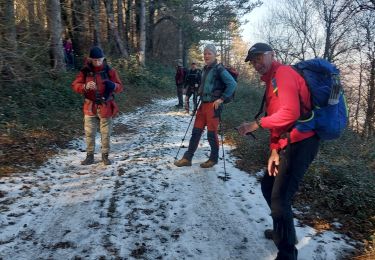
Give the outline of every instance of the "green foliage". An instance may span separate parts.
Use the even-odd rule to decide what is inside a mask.
[[[70,120],[71,116],[77,115],[75,111],[79,108],[82,99],[73,93],[70,87],[71,82],[73,78],[73,74],[66,74],[54,79],[49,78],[49,74],[31,83],[23,82],[4,84],[0,98],[0,102],[8,105],[0,107],[0,114],[1,130],[10,133],[29,129],[44,128],[57,129],[66,124],[66,120]]]
[[[375,232],[375,220],[370,217],[375,215],[375,178],[374,159],[373,157],[375,140],[362,140],[354,133],[348,129],[340,139],[326,143],[322,143],[319,155],[310,168],[306,177],[306,181],[301,189],[312,197],[319,198],[319,200],[313,200],[313,207],[318,208],[327,208],[335,212],[337,217],[349,214],[359,223],[372,222],[372,227],[361,225],[371,230],[361,230],[368,232],[370,231]]]
[[[120,73],[125,90],[123,94],[118,95],[117,102],[122,112],[129,111],[129,107],[137,106],[144,104],[157,97],[175,95],[175,90],[174,77],[175,73],[174,68],[169,67],[156,62],[148,61],[147,66],[143,67],[139,66],[136,57],[132,57],[128,60],[118,60],[111,62],[112,67],[118,68],[119,73]]]

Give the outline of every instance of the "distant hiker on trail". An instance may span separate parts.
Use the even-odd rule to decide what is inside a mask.
[[[224,67],[217,63],[216,56],[217,53],[215,45],[209,44],[204,47],[204,56],[205,66],[202,73],[202,81],[198,92],[201,102],[197,111],[196,117],[188,149],[180,160],[175,161],[174,164],[179,167],[192,165],[192,158],[197,148],[204,129],[207,125],[207,138],[211,149],[211,153],[209,159],[200,165],[203,168],[209,168],[218,163],[219,149],[218,130],[220,115],[222,108],[222,103],[231,98],[236,88],[237,84],[234,79],[226,69],[219,69]]]
[[[118,108],[114,100],[114,93],[119,93],[123,90],[123,86],[115,69],[109,67],[104,59],[104,54],[101,48],[96,46],[91,48],[87,63],[81,70],[72,84],[72,89],[79,94],[83,94],[85,98],[83,107],[84,117],[84,126],[86,138],[87,152],[86,159],[81,162],[82,165],[94,164],[95,138],[98,124],[99,124],[101,136],[101,143],[102,161],[104,165],[110,165],[111,163],[108,157],[110,150],[110,136],[112,124],[112,117],[118,113]]]
[[[178,104],[174,107],[178,108],[182,108],[183,106],[183,91],[185,76],[185,70],[183,67],[182,61],[178,61],[178,63],[176,67],[175,81],[176,85],[178,101]]]
[[[272,48],[264,43],[256,43],[249,50],[245,62],[249,62],[261,76],[261,80],[266,83],[265,98],[265,116],[258,120],[242,123],[238,129],[241,136],[261,128],[270,129],[270,156],[268,160],[268,166],[261,183],[262,193],[270,208],[273,221],[273,230],[265,230],[265,236],[273,240],[278,249],[277,259],[297,259],[298,252],[295,246],[297,242],[295,228],[293,223],[292,200],[304,175],[317,153],[319,146],[319,139],[314,131],[300,132],[294,126],[295,122],[303,115],[308,114],[312,107],[309,91],[303,78],[293,69],[289,66],[284,65],[275,60],[275,54]]]
[[[191,68],[189,69],[185,78],[185,86],[186,90],[185,103],[185,109],[187,113],[189,113],[190,105],[190,98],[193,94],[193,107],[195,111],[197,107],[198,97],[198,90],[201,80],[201,70],[198,69],[195,62],[191,62]]]
[[[70,38],[68,38],[63,44],[64,50],[64,54],[65,62],[67,66],[68,69],[74,69],[74,58],[73,47],[72,42]]]

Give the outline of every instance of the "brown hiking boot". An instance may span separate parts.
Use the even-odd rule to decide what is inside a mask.
[[[200,167],[203,168],[210,168],[214,166],[214,165],[218,163],[211,160],[207,160],[206,162],[200,164]]]
[[[102,161],[104,165],[111,165],[112,164],[108,157],[108,155],[109,154],[105,153],[103,154],[102,155]]]
[[[266,239],[273,240],[273,230],[271,229],[267,229],[264,231],[264,235]]]
[[[81,165],[89,165],[94,163],[94,154],[90,153],[87,153],[85,160],[81,161]]]
[[[192,165],[191,160],[185,159],[187,158],[183,158],[179,160],[176,160],[174,163],[175,166],[180,167],[186,166],[190,166]]]

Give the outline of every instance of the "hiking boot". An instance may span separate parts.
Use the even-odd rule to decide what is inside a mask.
[[[200,167],[203,168],[210,168],[214,166],[214,165],[218,163],[211,160],[207,160],[206,162],[200,164]]]
[[[109,154],[106,153],[102,154],[102,161],[104,165],[111,165],[112,164],[110,160],[108,159],[108,155]]]
[[[187,158],[183,158],[179,160],[176,160],[174,163],[175,166],[180,167],[186,166],[190,166],[192,165],[191,160],[185,159]]]
[[[266,239],[273,240],[273,230],[271,229],[267,229],[264,231],[264,235]]]
[[[174,106],[177,108],[183,108],[183,105],[181,104],[179,104]]]
[[[81,165],[89,165],[94,163],[94,154],[90,153],[87,153],[85,160],[81,161]]]

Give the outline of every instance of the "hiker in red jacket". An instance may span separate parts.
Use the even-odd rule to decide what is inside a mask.
[[[118,107],[114,100],[114,93],[119,93],[123,90],[123,86],[119,77],[115,69],[109,67],[104,60],[104,54],[101,48],[96,46],[91,48],[89,57],[85,66],[84,66],[76,77],[72,84],[72,89],[76,92],[85,96],[83,109],[84,115],[84,126],[86,138],[87,152],[86,159],[81,162],[82,165],[94,164],[95,138],[98,124],[99,124],[101,136],[101,142],[102,162],[106,165],[112,164],[108,157],[110,149],[110,136],[112,124],[112,117],[118,113]]]
[[[262,193],[270,208],[273,221],[273,230],[265,230],[266,238],[272,238],[278,249],[277,259],[297,259],[298,252],[295,246],[297,242],[293,221],[292,200],[304,175],[317,153],[319,146],[319,139],[314,131],[300,132],[293,126],[296,121],[311,111],[311,105],[310,94],[304,80],[293,68],[282,64],[275,60],[275,54],[272,48],[264,43],[257,43],[249,49],[245,62],[249,61],[254,68],[261,76],[261,80],[266,83],[265,98],[265,116],[258,120],[241,124],[238,130],[242,136],[261,128],[270,130],[270,156],[268,160],[268,166],[261,183]]]

